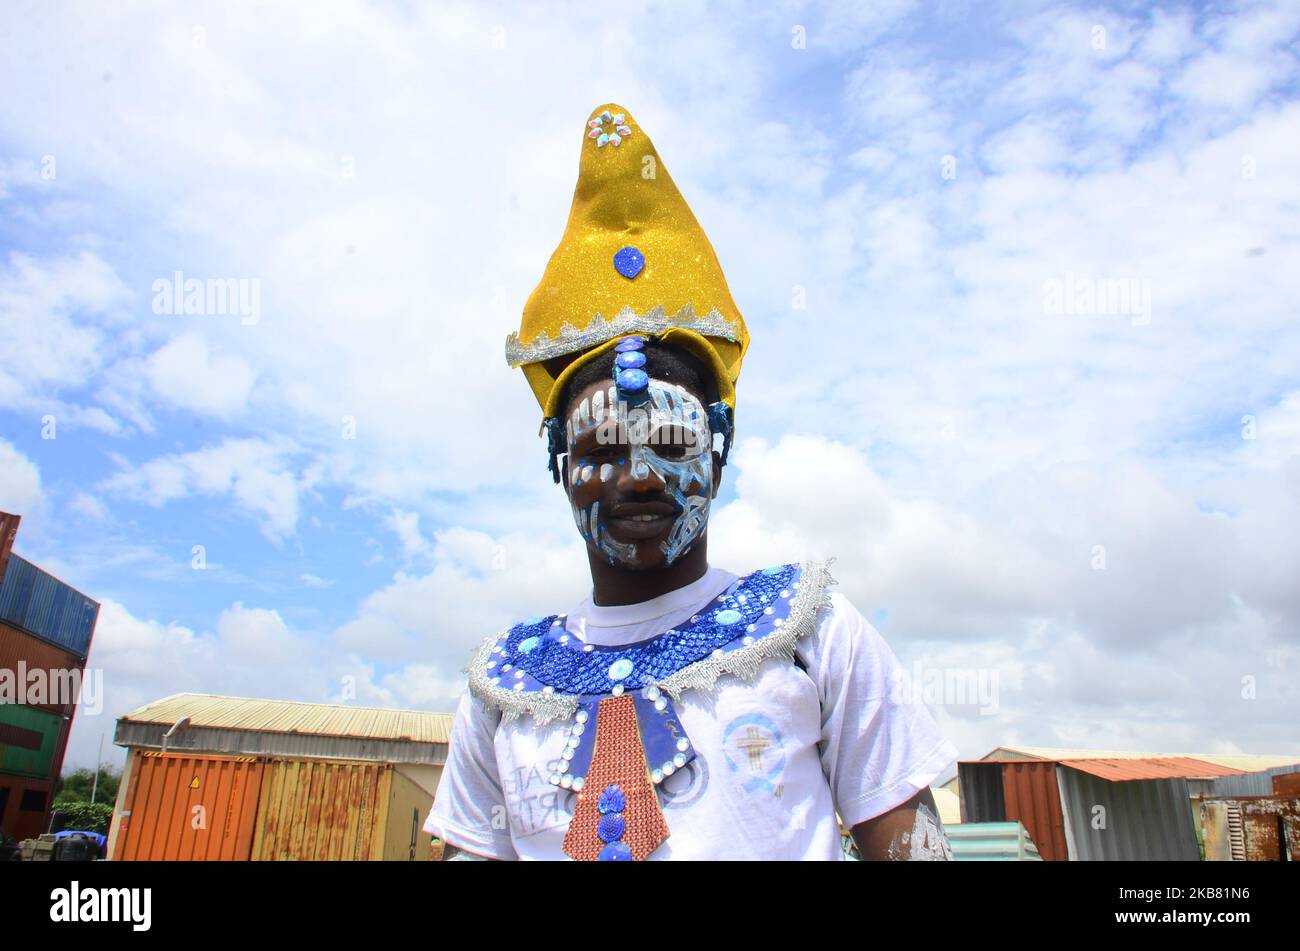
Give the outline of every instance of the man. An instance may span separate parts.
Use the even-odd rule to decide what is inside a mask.
[[[908,698],[899,661],[845,596],[831,592],[828,561],[770,566],[742,576],[708,564],[706,525],[732,442],[737,376],[750,338],[709,243],[644,133],[621,108],[610,103],[588,119],[574,201],[565,233],[507,346],[507,362],[521,367],[542,409],[553,478],[562,485],[587,548],[593,595],[565,614],[530,618],[485,640],[468,666],[469,687],[456,712],[446,770],[425,829],[446,842],[448,857],[502,859],[843,859],[839,822],[849,827],[863,859],[950,858],[929,786],[957,756],[924,707]]]

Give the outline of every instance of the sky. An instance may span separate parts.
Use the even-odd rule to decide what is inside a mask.
[[[585,123],[594,105],[617,101],[642,125],[710,238],[753,338],[738,386],[737,439],[708,531],[710,563],[739,572],[805,558],[832,558],[837,586],[888,641],[964,760],[1013,744],[1172,752],[1300,754],[1300,69],[1300,6],[1292,3],[643,3],[550,5],[339,2],[308,4],[9,3],[0,33],[0,346],[0,509],[23,514],[15,550],[102,603],[89,664],[103,675],[102,711],[77,715],[64,769],[125,759],[111,739],[116,716],[178,691],[453,711],[473,645],[522,617],[568,611],[591,592],[586,558],[562,492],[550,480],[537,403],[503,347],[565,226]],[[188,314],[166,289],[189,278],[231,283],[243,296]]]

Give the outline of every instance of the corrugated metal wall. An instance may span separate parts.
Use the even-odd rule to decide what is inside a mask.
[[[21,519],[19,515],[4,512],[0,512],[0,584],[2,584],[5,571],[13,546]]]
[[[1057,767],[1059,788],[1069,834],[1070,859],[1081,860],[1200,860],[1200,854],[1187,782],[1183,779],[1137,780],[1111,783],[1061,764]],[[1104,828],[1094,828],[1094,823],[1104,824]],[[1105,810],[1095,814],[1095,807]]]
[[[113,858],[119,860],[167,860],[171,861],[240,860],[250,857],[263,765],[250,757],[187,756],[134,750],[128,793],[117,821]]]
[[[1241,775],[1219,777],[1214,780],[1211,795],[1217,797],[1226,797],[1235,798],[1251,796],[1271,796],[1273,792],[1273,776],[1300,773],[1299,763]]]
[[[3,577],[0,581],[0,619],[38,636],[80,657],[88,655],[99,608],[99,604],[17,555],[11,553]]]
[[[960,815],[963,823],[1003,822],[1007,820],[1003,791],[1002,766],[995,763],[976,763],[960,762],[958,766],[958,787],[960,791]]]
[[[55,673],[66,671],[80,671],[84,669],[85,659],[55,646],[44,640],[33,636],[6,623],[0,621],[0,671],[9,671],[15,685],[24,678],[31,685],[31,671],[43,671],[47,691],[55,687]],[[72,716],[76,705],[76,696],[63,696],[64,703],[30,703],[30,692],[26,706],[65,716]],[[55,699],[47,694],[46,699]]]
[[[60,742],[68,721],[59,715],[16,704],[0,704],[0,772],[18,774],[32,778],[50,778],[56,754],[60,752]]]
[[[252,854],[257,860],[367,860],[383,858],[393,767],[384,764],[294,760],[273,760],[267,763],[259,806],[257,827]]]
[[[19,841],[37,836],[47,831],[53,792],[53,781],[48,779],[36,779],[4,774],[0,774],[0,799],[5,800],[0,812],[0,826],[6,834]],[[23,809],[24,798],[34,799],[40,808]]]
[[[1001,762],[1006,820],[1018,821],[1024,825],[1038,849],[1042,859],[1049,861],[1066,861],[1070,856],[1067,841],[1060,793],[1057,782],[1056,764],[1049,762]]]

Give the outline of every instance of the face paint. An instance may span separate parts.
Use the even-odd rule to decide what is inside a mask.
[[[899,861],[952,861],[950,843],[937,816],[924,803],[916,808],[912,831],[900,831],[894,837],[888,849],[889,859]]]
[[[636,568],[647,567],[648,560],[636,544],[609,537],[609,511],[621,502],[630,501],[628,486],[619,487],[624,471],[638,481],[662,483],[662,494],[676,509],[671,525],[658,545],[664,564],[672,564],[689,550],[706,529],[713,482],[713,461],[708,414],[698,398],[679,385],[653,379],[648,384],[648,401],[634,409],[618,399],[614,386],[602,387],[575,404],[566,425],[569,437],[570,500],[580,532],[611,563]]]

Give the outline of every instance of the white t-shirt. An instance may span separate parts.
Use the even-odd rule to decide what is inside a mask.
[[[781,659],[766,660],[751,683],[724,674],[712,691],[687,690],[673,703],[697,757],[657,787],[670,836],[649,859],[715,859],[838,860],[843,858],[837,812],[847,828],[891,810],[934,781],[958,755],[912,690],[898,690],[906,673],[878,632],[842,594],[831,592],[831,608],[822,612],[816,634],[802,638],[795,649],[808,671]],[[548,764],[558,758],[568,738],[568,723],[554,721],[540,728],[527,716],[501,726],[499,713],[466,691],[455,715],[446,767],[424,830],[463,850],[496,859],[569,859],[562,847],[578,794],[549,784]],[[590,597],[567,615],[565,629],[589,644],[614,646],[645,640],[684,622],[736,580],[736,574],[712,566],[698,581],[648,601],[624,606],[596,606]]]

